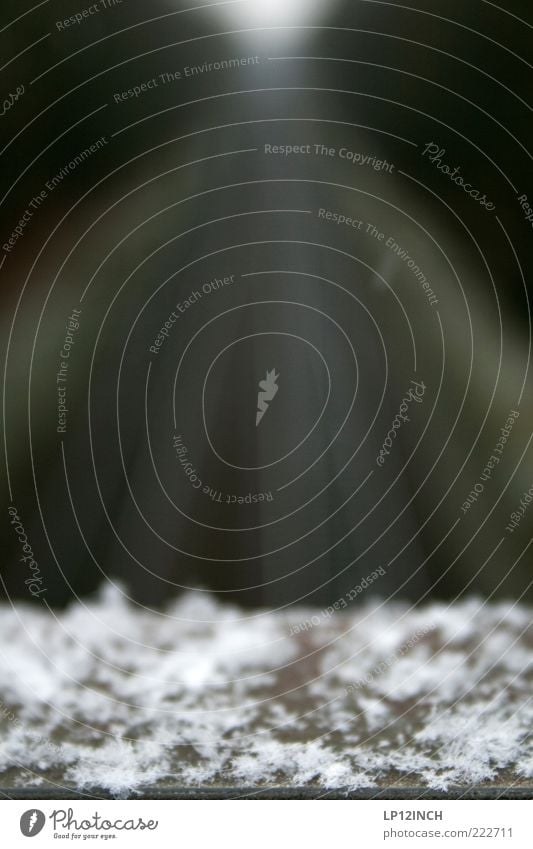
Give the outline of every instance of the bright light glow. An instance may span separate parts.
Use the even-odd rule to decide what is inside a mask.
[[[230,17],[236,25],[246,27],[307,24],[313,24],[333,6],[335,0],[242,0],[242,2],[230,3],[226,5],[221,5],[217,11],[226,17]]]

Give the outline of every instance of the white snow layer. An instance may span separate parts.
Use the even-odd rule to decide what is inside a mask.
[[[373,787],[402,779],[437,789],[495,781],[502,769],[511,782],[533,777],[533,749],[530,732],[533,722],[532,609],[511,603],[487,603],[479,598],[420,606],[376,601],[333,615],[310,609],[244,612],[201,593],[183,596],[158,613],[128,604],[120,589],[107,587],[95,601],[56,613],[28,606],[0,606],[0,729],[0,785],[42,786],[44,782],[85,790],[100,789],[121,797],[148,785],[217,786],[319,785],[327,789]]]

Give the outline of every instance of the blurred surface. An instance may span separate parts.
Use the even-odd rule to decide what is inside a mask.
[[[1,610],[0,644],[13,646],[2,675],[0,788],[11,796],[31,793],[62,798],[62,794],[128,796],[132,795],[245,793],[372,796],[380,793],[488,797],[530,796],[533,775],[530,731],[533,718],[531,607],[487,603],[476,597],[451,605],[364,604],[357,613],[346,612],[340,599],[332,608],[294,608],[285,613],[254,611],[244,618],[237,607],[220,604],[210,597],[189,594],[160,613],[142,613],[125,604],[119,592],[109,592],[83,609],[73,605],[53,622],[42,612],[23,604],[16,613]]]

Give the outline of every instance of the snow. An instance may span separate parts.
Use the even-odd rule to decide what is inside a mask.
[[[107,587],[96,599],[59,612],[27,605],[0,606],[0,728],[0,785],[42,786],[44,781],[81,790],[101,789],[121,798],[149,785],[298,786],[317,785],[326,789],[356,789],[404,779],[436,789],[495,781],[502,769],[516,781],[533,777],[533,692],[532,609],[522,605],[469,598],[449,605],[441,602],[418,606],[374,600],[338,614],[296,634],[294,626],[318,613],[308,609],[243,611],[206,595],[190,593],[170,602],[165,611],[149,611],[126,602],[120,587]]]

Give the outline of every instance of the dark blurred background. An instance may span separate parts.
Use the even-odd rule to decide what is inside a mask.
[[[531,225],[519,200],[531,190],[531,11],[527,3],[419,2],[411,8],[393,2],[233,3],[203,8],[200,3],[124,2],[119,4],[9,3],[2,5],[0,33],[2,48],[2,343],[5,382],[1,567],[3,593],[29,601],[29,569],[7,508],[14,504],[39,572],[39,602],[57,606],[95,590],[103,580],[120,580],[139,604],[158,605],[184,588],[210,589],[245,605],[332,604],[380,566],[386,571],[366,592],[412,598],[451,597],[465,593],[530,599],[532,511],[524,497],[533,483],[531,452],[530,312]],[[459,170],[496,208],[483,207],[422,152],[430,142],[443,151],[440,163]],[[375,462],[413,380],[425,386],[421,403],[412,401],[382,466]],[[259,425],[255,423],[259,383],[272,368],[279,374],[277,392]],[[64,381],[57,383],[69,320],[79,310]],[[58,432],[58,385],[66,390],[65,432]],[[401,250],[425,276],[436,298],[432,303]],[[322,209],[361,223],[355,227],[318,214]],[[299,153],[265,153],[265,146],[295,146]],[[13,246],[8,241],[27,210],[31,212]],[[511,415],[513,423],[499,453],[493,452]],[[375,164],[353,164],[341,151],[352,153]],[[30,203],[44,188],[46,195],[36,207]]]

